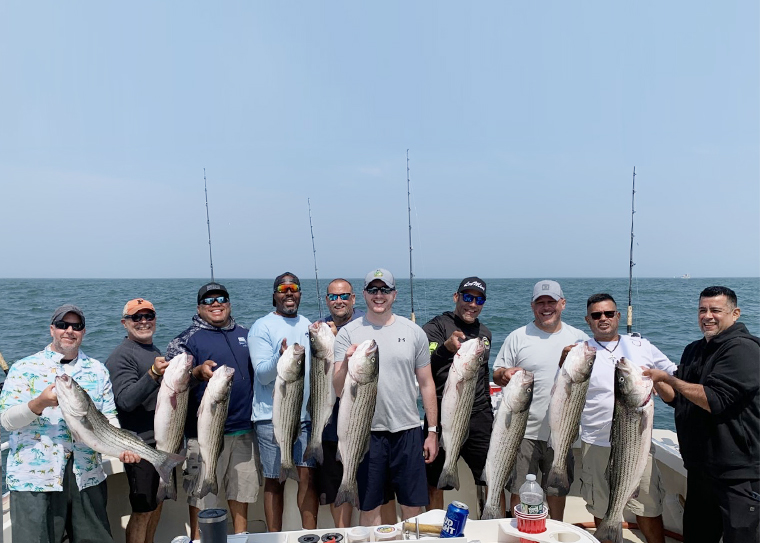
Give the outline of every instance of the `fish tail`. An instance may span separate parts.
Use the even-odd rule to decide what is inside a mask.
[[[459,491],[460,486],[457,467],[454,466],[450,468],[444,468],[440,475],[439,480],[437,486],[440,489],[449,489],[454,488]]]
[[[159,464],[154,466],[162,481],[169,483],[171,480],[174,468],[174,467],[185,461],[185,457],[181,455],[169,453],[164,453],[165,456]]]
[[[161,502],[168,499],[177,501],[177,491],[174,482],[175,477],[174,470],[172,470],[169,481],[168,482],[161,480],[159,483],[159,487],[157,493],[157,501]]]
[[[204,498],[206,495],[211,494],[216,495],[218,492],[218,484],[215,476],[212,478],[208,478],[204,480],[201,486],[199,496],[200,499]]]
[[[622,528],[622,522],[612,522],[605,519],[600,524],[598,528],[594,533],[594,537],[600,541],[610,541],[613,543],[624,543]]]
[[[309,460],[314,459],[319,465],[323,464],[324,459],[323,452],[322,443],[315,440],[314,441],[310,441],[304,453],[304,460]]]
[[[485,520],[502,518],[501,510],[498,505],[494,505],[486,504],[484,508],[481,516],[481,520]]]
[[[280,478],[281,483],[285,481],[289,478],[293,479],[299,483],[300,480],[296,466],[294,464],[286,465],[281,463]]]
[[[356,481],[350,484],[342,482],[335,499],[334,506],[337,507],[345,503],[350,503],[358,510],[360,506],[358,496],[358,487]]]
[[[546,491],[547,495],[552,496],[564,496],[568,494],[570,485],[568,473],[566,469],[562,469],[556,466],[553,466],[547,476]]]

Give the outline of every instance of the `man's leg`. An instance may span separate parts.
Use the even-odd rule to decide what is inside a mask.
[[[391,499],[391,500],[384,504],[380,508],[381,520],[383,524],[394,524],[398,523],[396,502],[395,499]]]
[[[566,503],[566,496],[546,496],[546,498],[549,509],[550,518],[554,520],[562,521],[563,519],[564,511]],[[519,496],[518,499],[519,502]]]
[[[421,513],[424,507],[429,505],[427,478],[424,468],[423,447],[423,437],[421,428],[415,428],[390,434],[389,440],[390,446],[389,464],[391,477],[398,501],[401,507],[401,515],[403,519],[408,519]]]
[[[130,516],[126,529],[126,543],[152,543],[152,539],[147,542],[147,530],[152,516],[152,512],[133,512]]]
[[[515,506],[520,503],[519,490],[521,486],[525,481],[527,474],[538,474],[539,463],[541,459],[542,451],[541,444],[546,442],[542,442],[525,438],[521,441],[514,467],[507,481],[506,489],[510,494],[510,512],[513,511]]]
[[[246,433],[232,436],[225,436],[225,446],[229,452],[228,462],[218,477],[224,481],[226,496],[233,524],[234,533],[243,533],[248,531],[248,504],[257,502],[261,480],[261,471],[258,450],[258,446],[253,430]]]
[[[303,529],[316,529],[319,502],[315,486],[313,482],[314,469],[306,467],[298,466],[297,469],[299,477],[297,501],[298,507],[301,514],[302,525]]]
[[[444,491],[435,487],[428,485],[428,495],[429,501],[428,510],[439,509],[443,509],[444,499],[443,500]]]
[[[347,528],[351,526],[351,523],[353,508],[350,503],[345,503],[336,508],[333,502],[330,505],[331,514],[336,528]]]
[[[265,478],[264,489],[264,502],[265,518],[267,525],[268,532],[278,532],[282,531],[283,502],[284,490],[284,483],[280,483],[278,479]]]
[[[664,528],[662,515],[652,517],[638,516],[637,514],[636,518],[639,529],[646,539],[647,543],[665,543]]]
[[[153,543],[153,538],[160,514],[161,505],[156,498],[160,481],[159,476],[154,467],[144,459],[137,463],[124,465],[124,469],[129,485],[129,499],[132,512],[126,528],[126,543]]]
[[[715,480],[715,491],[723,520],[723,543],[730,543],[749,542],[756,543],[760,542],[760,501],[757,497],[760,493],[760,481],[756,480],[749,481],[731,480]]]
[[[12,520],[12,540],[26,542],[55,543],[60,542],[64,535],[67,512],[67,502],[64,492],[40,492],[10,491],[10,516]]]
[[[402,504],[400,505],[402,518],[404,520],[420,515],[423,511],[423,506],[406,506]]]
[[[190,537],[194,540],[200,540],[200,535],[198,521],[198,516],[200,509],[192,505],[188,505],[189,513]]]
[[[230,513],[233,523],[234,534],[247,532],[247,524],[248,520],[247,516],[248,512],[248,503],[236,501],[229,498],[228,503]]]
[[[151,513],[151,515],[146,532],[145,543],[153,543],[158,524],[160,520],[163,504],[161,501],[158,505],[157,509]]]
[[[368,527],[381,525],[382,521],[380,511],[381,507],[379,506],[369,511],[360,511],[360,525],[363,526],[368,526]]]
[[[106,506],[107,500],[107,491],[106,480],[99,484],[79,491],[70,490],[71,504],[71,518],[73,529],[70,539],[71,543],[112,543],[113,539],[111,535]],[[73,488],[77,486],[72,472]]]

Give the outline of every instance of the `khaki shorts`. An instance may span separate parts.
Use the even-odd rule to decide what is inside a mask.
[[[609,500],[609,488],[605,474],[611,451],[611,447],[606,447],[588,444],[583,441],[582,448],[581,494],[586,502],[588,512],[598,518],[603,518],[606,513]],[[663,513],[663,501],[665,493],[660,474],[653,457],[654,447],[649,453],[647,462],[641,480],[638,497],[630,499],[625,507],[636,516],[651,517],[657,517]]]
[[[554,450],[544,441],[524,438],[521,443],[512,473],[507,482],[507,488],[510,493],[517,495],[528,474],[535,474],[543,489],[546,490],[546,481],[554,459]],[[572,484],[574,477],[574,461],[572,447],[568,452],[567,460],[569,483]],[[539,470],[542,475],[539,479]]]
[[[241,435],[225,435],[223,447],[219,457],[216,473],[220,496],[224,490],[225,499],[246,503],[252,503],[256,502],[262,482],[261,477],[261,469],[255,433],[251,431]],[[183,477],[185,486],[191,484],[199,474],[201,470],[201,461],[198,440],[194,438],[188,440],[187,457]],[[217,507],[226,508],[226,504],[219,502],[217,495],[208,494],[202,500],[188,496],[188,504],[202,510]]]

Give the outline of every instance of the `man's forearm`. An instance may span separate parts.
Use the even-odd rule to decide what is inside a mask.
[[[671,376],[663,382],[672,387],[672,389],[680,394],[685,398],[708,412],[712,412],[707,399],[703,385],[683,381],[671,375]]]
[[[423,406],[428,423],[429,426],[437,426],[438,422],[438,409],[436,395],[436,390],[434,382],[432,381],[421,388]]]

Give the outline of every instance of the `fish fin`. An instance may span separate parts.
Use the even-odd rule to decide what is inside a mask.
[[[159,487],[157,493],[157,501],[161,502],[168,499],[177,501],[177,491],[175,481],[175,474],[173,469],[170,475],[170,480],[166,482],[162,480],[159,483]]]
[[[180,464],[185,461],[185,456],[164,452],[165,457],[159,464],[154,466],[160,477],[164,482],[169,483],[175,466]]]
[[[352,399],[356,400],[358,389],[358,383],[354,382],[353,382],[350,387],[349,391]]]
[[[206,495],[211,494],[216,495],[218,492],[218,483],[214,474],[214,478],[208,478],[204,480],[201,486],[199,496],[200,499],[204,498]]]
[[[455,463],[452,469],[442,471],[437,485],[439,489],[445,490],[453,488],[459,490],[460,486],[457,467]]]
[[[498,519],[504,517],[501,513],[500,507],[486,504],[484,508],[481,516],[481,520]]]
[[[336,454],[336,460],[342,463],[342,457],[340,449],[340,445],[337,449]]]
[[[335,508],[345,503],[350,503],[358,510],[360,506],[359,504],[357,483],[355,481],[351,484],[341,483],[334,504]]]
[[[552,496],[565,496],[569,491],[570,484],[567,469],[563,470],[553,465],[550,470],[547,477],[546,490],[547,495]]]
[[[640,491],[640,486],[637,486],[633,491],[630,496],[629,499],[637,499],[639,495]]]
[[[324,365],[323,370],[325,375],[328,375],[330,369],[332,365],[332,363],[329,358],[326,357],[324,360]]]
[[[300,482],[300,480],[297,469],[295,465],[288,467],[287,468],[281,465],[280,474],[280,481],[281,483],[285,481],[289,478],[293,479],[298,482]]]
[[[505,422],[504,425],[505,428],[509,428],[511,425],[512,413],[511,411],[507,413],[504,419]]]
[[[316,442],[317,441],[312,442],[311,439],[304,453],[304,460],[308,460],[313,459],[319,464],[323,464],[324,459],[323,452],[322,441]]]
[[[170,402],[172,409],[175,409],[176,411],[177,405],[177,394],[171,394],[170,397]]]
[[[598,541],[610,541],[613,543],[624,543],[622,527],[622,522],[614,522],[608,521],[605,517],[593,535]]]

